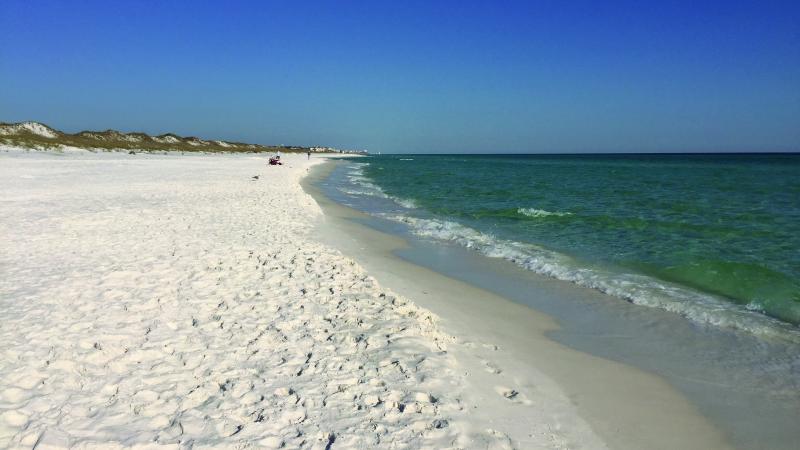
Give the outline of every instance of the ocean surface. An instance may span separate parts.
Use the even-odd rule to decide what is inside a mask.
[[[735,449],[796,449],[800,433],[800,325],[798,319],[800,249],[800,155],[503,155],[499,156],[431,155],[392,155],[340,160],[317,185],[329,199],[368,214],[354,220],[362,225],[400,237],[407,245],[393,253],[399,258],[474,285],[553,317],[560,326],[547,337],[569,347],[657,374],[680,391],[725,434]]]
[[[370,214],[404,224],[417,236],[459,245],[488,257],[505,259],[538,274],[596,289],[624,301],[674,312],[696,322],[745,332],[768,339],[800,344],[800,154],[724,154],[706,155],[392,155],[347,160],[343,182],[337,188],[344,197],[365,206]]]

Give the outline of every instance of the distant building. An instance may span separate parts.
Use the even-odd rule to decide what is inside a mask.
[[[315,153],[338,153],[343,154],[341,153],[352,154],[368,154],[368,150],[349,150],[337,149],[332,147],[312,146],[314,147],[309,147],[309,151]]]

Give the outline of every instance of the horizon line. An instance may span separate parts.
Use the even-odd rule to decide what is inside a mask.
[[[481,153],[477,152],[463,153],[444,152],[428,153],[379,152],[377,153],[369,152],[370,155],[408,155],[431,156],[439,155],[478,156],[506,156],[529,155],[552,156],[581,156],[588,155],[592,156],[633,155],[788,155],[800,155],[800,150],[789,150],[787,151],[722,151],[718,152],[710,151],[676,151],[628,152],[624,151],[612,152],[526,152],[500,153]]]

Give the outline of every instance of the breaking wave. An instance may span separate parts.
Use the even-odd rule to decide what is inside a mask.
[[[741,330],[765,337],[800,343],[800,331],[781,321],[758,313],[758,307],[752,304],[745,306],[738,305],[717,297],[640,274],[617,272],[607,269],[583,265],[573,258],[535,245],[500,239],[452,221],[418,218],[394,214],[376,214],[384,218],[407,224],[415,235],[455,243],[488,257],[504,259],[536,273],[597,290],[639,305],[657,308],[676,313],[696,322]]]
[[[363,165],[356,166],[350,166],[350,170],[346,177],[353,187],[339,187],[338,189],[345,194],[359,196],[368,196],[388,199],[402,207],[408,209],[414,209],[418,207],[414,200],[388,195],[380,187],[375,184],[367,177],[363,174]]]
[[[552,212],[544,210],[531,208],[519,208],[516,213],[530,217],[544,217],[553,216],[560,217],[572,215],[572,213],[568,212]]]

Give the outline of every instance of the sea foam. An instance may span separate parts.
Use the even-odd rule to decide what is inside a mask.
[[[638,305],[658,308],[682,315],[696,322],[746,331],[759,336],[792,342],[800,343],[800,331],[788,324],[717,297],[640,274],[619,272],[597,267],[590,267],[571,257],[535,245],[502,239],[452,221],[420,218],[394,214],[376,214],[383,218],[407,224],[413,233],[419,236],[455,243],[488,257],[504,259],[536,273],[597,290]]]
[[[560,217],[572,215],[572,213],[568,212],[553,212],[540,209],[530,208],[519,208],[516,213],[530,217],[542,217],[555,216]]]
[[[347,174],[346,177],[353,185],[359,187],[356,189],[345,187],[338,187],[340,191],[348,195],[363,196],[369,196],[388,199],[402,207],[408,209],[414,209],[418,207],[414,200],[390,195],[386,193],[383,189],[372,182],[369,178],[364,175],[363,168],[367,163],[360,165],[349,166],[350,169]]]

